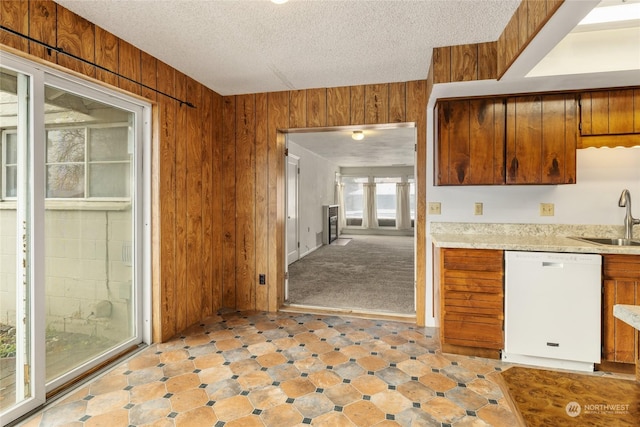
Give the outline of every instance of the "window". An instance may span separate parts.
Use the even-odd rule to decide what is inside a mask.
[[[2,137],[2,153],[0,157],[2,158],[2,175],[1,182],[3,183],[2,190],[2,198],[16,198],[17,180],[17,133],[13,131],[11,132],[3,132]]]
[[[363,213],[363,184],[368,182],[368,177],[342,177],[342,182],[344,185],[344,201],[346,222],[348,226],[358,226],[362,225]]]
[[[383,227],[386,226],[395,226],[396,214],[397,192],[396,194],[397,183],[402,182],[400,177],[375,177],[376,189],[376,203],[378,222],[379,226]]]
[[[130,185],[128,181],[130,164],[130,155],[128,151],[128,129],[126,125],[117,125],[110,127],[85,127],[54,129],[47,130],[46,151],[46,198],[70,198],[74,199],[105,198],[128,198]]]
[[[131,158],[128,126],[124,124],[116,124],[109,126],[93,126],[46,129],[46,198],[51,199],[110,199],[127,200],[130,196],[130,176]],[[2,170],[3,198],[12,199],[16,198],[17,179],[17,136],[15,130],[3,131]]]
[[[416,191],[415,178],[413,177],[409,177],[407,181],[408,183],[409,181],[410,189],[410,202],[409,200],[410,208],[410,217],[412,221],[412,225],[413,225],[416,217]]]

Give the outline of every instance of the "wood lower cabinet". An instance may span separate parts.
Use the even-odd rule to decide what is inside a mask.
[[[443,351],[487,357],[500,358],[500,350],[504,347],[503,329],[504,323],[504,253],[500,250],[442,248],[439,255],[440,269],[439,273],[440,287],[440,337]]]
[[[635,329],[631,326],[613,316],[613,305],[618,304],[625,304],[636,305],[640,304],[640,256],[628,255],[618,255],[604,254],[603,259],[603,286],[602,339],[603,350],[602,355],[602,361],[634,364],[638,356],[638,335]]]

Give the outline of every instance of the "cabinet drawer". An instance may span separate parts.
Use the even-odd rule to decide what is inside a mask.
[[[603,274],[605,278],[625,278],[640,279],[640,256],[634,255],[619,255],[603,255]]]
[[[444,309],[445,315],[448,313],[466,313],[469,315],[496,316],[502,316],[503,309],[501,305],[498,309],[498,307],[489,307],[467,306],[451,306],[446,304]]]
[[[445,319],[444,324],[444,339],[449,344],[476,347],[499,349],[503,348],[503,335],[501,325],[497,325],[482,323],[478,323],[465,320],[458,321]]]
[[[444,288],[447,291],[475,292],[482,293],[503,294],[503,278],[502,274],[496,273],[490,273],[491,276],[487,275],[480,277],[470,277],[469,273],[463,272],[453,272],[447,271],[444,276],[444,280],[446,284]]]
[[[503,251],[499,250],[482,250],[474,249],[470,250],[464,249],[443,249],[443,266],[445,270],[474,271],[473,277],[480,277],[474,272],[496,272],[501,273],[504,267],[503,256]]]

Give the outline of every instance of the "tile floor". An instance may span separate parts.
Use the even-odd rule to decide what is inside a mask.
[[[24,426],[205,426],[228,427],[317,425],[322,426],[514,426],[516,422],[499,388],[487,375],[507,366],[499,361],[441,354],[435,329],[418,327],[408,323],[306,314],[228,312],[209,318],[166,343],[153,345],[116,367],[106,374],[77,389],[25,422]]]

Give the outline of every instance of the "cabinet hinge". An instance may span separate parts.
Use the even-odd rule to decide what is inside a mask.
[[[289,278],[289,274],[287,270],[284,274],[284,278],[287,279]]]
[[[300,174],[300,168],[298,168],[297,171],[298,174]]]
[[[414,152],[417,152],[417,144],[414,144]]]
[[[289,155],[289,151],[288,148],[285,148],[285,150],[284,155],[287,156]]]

